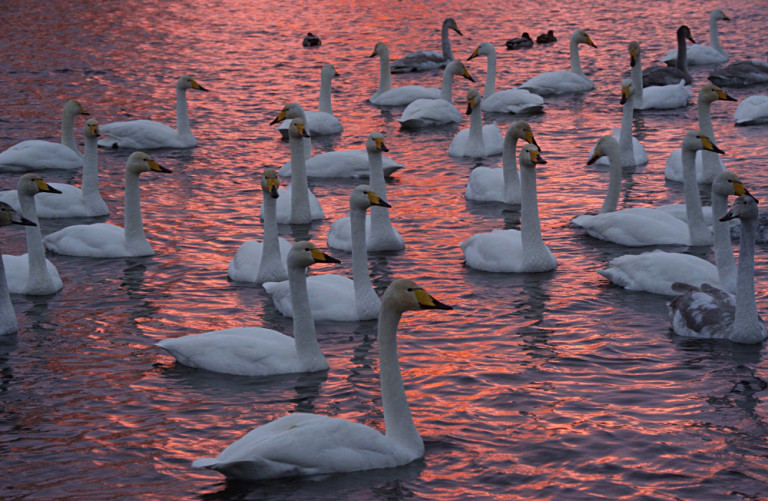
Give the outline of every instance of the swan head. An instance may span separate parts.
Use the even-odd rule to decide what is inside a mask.
[[[742,195],[737,198],[732,205],[730,210],[725,215],[720,218],[720,221],[726,221],[734,219],[747,220],[753,220],[758,218],[758,201],[750,195]]]
[[[377,206],[391,208],[391,205],[388,203],[375,192],[372,189],[369,185],[357,185],[350,196],[350,209],[355,210],[353,209],[365,211],[368,207]]]
[[[77,115],[90,115],[85,110],[79,101],[73,99],[69,99],[64,105],[63,109],[64,115],[71,116],[73,117]]]
[[[29,226],[37,226],[37,224],[23,217],[8,204],[4,202],[0,202],[0,226],[9,226],[13,224]]]
[[[730,21],[730,18],[720,9],[715,9],[711,12],[710,17],[710,19],[716,21],[721,20]]]
[[[527,122],[523,120],[519,120],[514,122],[508,127],[505,138],[525,140],[528,143],[538,146],[531,128]]]
[[[126,172],[138,175],[143,172],[147,172],[151,171],[165,173],[171,173],[172,171],[158,164],[151,156],[144,152],[136,151],[129,156],[126,166]]]
[[[480,106],[482,99],[480,92],[476,89],[472,88],[468,90],[467,97],[467,109],[466,114],[470,116],[474,109],[480,109]]]
[[[331,78],[339,76],[339,74],[331,63],[324,63],[321,72],[321,78]]]
[[[384,58],[389,58],[388,46],[383,42],[379,41],[381,42],[377,42],[372,53],[369,57],[374,58],[372,57],[378,56]]]
[[[593,42],[585,30],[581,29],[576,29],[573,33],[570,39],[578,44],[585,44],[595,48],[598,48]]]
[[[43,180],[43,178],[34,173],[28,173],[21,176],[17,184],[17,190],[19,194],[24,194],[29,196],[33,196],[38,193],[56,193],[60,195],[61,191],[51,186]]]
[[[495,53],[495,49],[491,43],[487,42],[482,42],[467,59],[470,60],[481,55],[485,55],[487,56],[491,54]],[[528,35],[527,33],[523,33],[524,36]],[[531,38],[528,36],[529,40]]]
[[[699,130],[695,130],[687,133],[683,141],[682,148],[691,151],[705,150],[723,154],[726,153],[716,146],[712,140],[709,137]]]
[[[186,91],[187,89],[191,89],[203,91],[208,91],[208,89],[204,88],[189,75],[182,75],[177,82],[177,89]]]
[[[541,155],[541,152],[538,146],[533,144],[525,144],[521,150],[519,160],[521,167],[534,168],[540,164],[546,164],[546,162]]]
[[[83,128],[83,132],[85,137],[91,139],[100,137],[100,133],[97,120],[93,119],[88,119],[85,123]]]
[[[388,152],[389,150],[384,142],[384,135],[380,132],[372,132],[369,136],[366,142],[366,148],[367,152],[372,153]]]
[[[696,43],[692,35],[688,26],[686,25],[681,25],[677,31],[677,36],[678,40],[684,40],[686,39],[695,44]]]
[[[278,189],[280,185],[278,174],[276,170],[271,168],[268,168],[263,171],[261,181],[261,186],[265,196],[269,195],[271,198],[275,199],[279,197],[278,193]]]
[[[445,69],[445,73],[455,75],[461,76],[475,83],[475,81],[466,68],[462,62],[458,60],[449,62]]]
[[[616,139],[612,134],[610,134],[603,136],[598,140],[593,152],[586,165],[591,165],[601,157],[605,156],[610,157],[614,156],[620,159],[621,152],[618,141]]]
[[[340,263],[339,260],[319,250],[312,242],[306,241],[301,241],[294,244],[289,251],[287,258],[287,263],[289,267],[300,268],[305,268],[317,263]]]
[[[463,35],[459,29],[457,24],[455,20],[452,18],[446,18],[443,22],[443,26],[456,32],[458,35],[463,36]]]
[[[385,307],[400,313],[407,311],[412,311],[428,309],[452,310],[452,307],[437,300],[411,280],[405,279],[396,279],[387,288],[382,297],[382,311]]]
[[[641,47],[640,49],[640,43],[636,41],[631,41],[628,46],[628,51],[630,55],[630,66],[633,67],[638,63],[640,56]]]
[[[286,119],[291,119],[300,118],[305,119],[304,110],[298,102],[290,102],[285,105],[281,110],[277,116],[270,124],[271,125],[282,121]]]
[[[633,90],[631,79],[624,79],[622,82],[621,91],[621,95],[620,104],[624,105],[624,104],[628,102],[632,103],[630,99],[634,93],[634,88]]]
[[[698,100],[699,102],[710,103],[720,100],[733,101],[738,101],[726,93],[726,92],[716,85],[712,83],[706,83],[701,89],[699,93]]]
[[[300,139],[304,137],[310,137],[309,133],[306,127],[306,124],[304,119],[300,117],[296,118],[293,118],[291,123],[289,127],[289,137],[297,138]]]
[[[712,193],[725,196],[736,195],[736,196],[751,195],[737,174],[730,171],[722,171],[714,179],[712,185]]]

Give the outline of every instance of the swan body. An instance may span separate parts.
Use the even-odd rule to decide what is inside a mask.
[[[729,21],[731,19],[723,13],[721,9],[713,9],[710,14],[710,46],[699,44],[694,44],[687,48],[687,63],[690,65],[696,65],[719,64],[727,62],[728,55],[719,42],[719,34],[717,22],[721,20]],[[660,61],[670,66],[674,66],[676,64],[678,49],[673,49],[667,51]]]
[[[676,37],[678,46],[677,53],[677,58],[675,66],[651,66],[643,70],[643,87],[678,84],[681,79],[689,86],[692,82],[692,77],[688,71],[687,60],[687,49],[686,40],[690,40],[692,43],[696,43],[691,34],[690,30],[685,24],[678,28]]]
[[[495,121],[491,124],[483,125],[481,107],[482,97],[477,89],[469,89],[467,96],[467,113],[470,117],[470,125],[469,129],[460,130],[452,140],[449,146],[449,152],[451,156],[479,158],[500,154],[503,149],[504,139]]]
[[[192,148],[198,144],[192,132],[188,116],[186,93],[188,89],[203,91],[208,91],[201,86],[189,75],[183,75],[178,80],[176,86],[176,128],[151,120],[139,120],[121,121],[104,124],[100,129],[104,137],[99,140],[99,146],[114,149],[123,148],[139,150],[166,148]]]
[[[525,144],[520,154],[521,182],[521,229],[495,230],[489,233],[476,234],[460,244],[465,258],[466,264],[472,268],[492,272],[513,272],[517,273],[550,271],[556,268],[557,261],[542,239],[536,195],[536,165],[547,163],[540,156],[539,148],[532,144]]]
[[[290,293],[296,313],[293,319],[293,338],[274,330],[261,327],[243,327],[212,331],[161,340],[156,344],[174,356],[179,363],[192,367],[220,373],[248,376],[258,376],[327,370],[329,366],[317,342],[315,326],[306,290],[306,268],[316,263],[339,263],[336,259],[321,252],[311,242],[298,242],[291,247],[287,258]]]
[[[441,33],[441,48],[442,52],[423,50],[412,52],[403,57],[392,62],[391,67],[391,73],[403,73],[444,68],[449,63],[454,60],[449,35],[449,30],[453,30],[462,37],[462,34],[453,18],[445,18],[442,24]]]
[[[746,98],[739,104],[734,114],[734,121],[736,125],[751,125],[768,122],[768,95],[754,95]]]
[[[594,83],[585,75],[581,65],[578,44],[585,44],[597,48],[584,30],[576,29],[570,39],[570,70],[544,72],[530,79],[519,87],[540,95],[554,95],[588,91],[594,89]]]
[[[623,107],[622,120],[620,129],[614,131],[614,137],[618,140],[621,151],[621,163],[622,167],[627,167],[644,165],[648,163],[648,156],[642,144],[632,135],[633,125],[634,99],[633,99],[634,87],[630,79],[625,79],[622,83],[621,97],[620,102]],[[607,156],[601,156],[593,163],[606,165],[610,162]],[[590,156],[595,151],[593,146]]]
[[[631,76],[633,91],[633,106],[634,110],[657,109],[673,109],[687,106],[691,93],[690,86],[687,86],[682,78],[676,83],[668,85],[656,85],[648,87],[643,87],[641,47],[637,41],[631,41],[628,46],[630,57]]]
[[[388,203],[382,199],[367,185],[359,185],[354,189],[350,198],[350,218],[352,242],[353,280],[339,274],[326,274],[310,276],[307,280],[310,306],[316,320],[360,321],[374,319],[378,316],[381,302],[372,285],[369,275],[366,242],[365,213],[368,207],[374,206],[391,207]],[[289,294],[289,284],[285,282],[265,282],[263,286],[281,313],[286,316],[293,316],[293,308]],[[355,308],[349,308],[354,303]]]
[[[0,335],[9,335],[17,332],[18,327],[15,310],[11,301],[10,295],[7,284],[5,270],[2,259],[0,259]],[[0,202],[0,227],[13,225],[13,224],[29,226],[33,226],[36,224],[20,216],[11,206],[3,202]]]
[[[1,255],[6,272],[7,288],[12,293],[35,295],[47,295],[56,293],[63,288],[63,283],[55,266],[45,256],[45,250],[39,225],[34,196],[40,193],[58,194],[60,192],[48,184],[37,174],[30,173],[22,175],[18,182],[17,189],[22,215],[35,225],[26,227],[27,253],[21,256],[9,255]]]
[[[510,89],[495,91],[497,59],[496,51],[492,44],[483,41],[467,59],[472,59],[484,54],[487,58],[487,71],[482,103],[482,110],[488,112],[494,112],[518,114],[531,113],[539,113],[543,111],[544,101],[542,97],[525,89]]]
[[[427,309],[452,309],[440,302],[410,280],[399,279],[392,282],[384,294],[378,325],[378,332],[381,397],[385,426],[385,433],[362,424],[338,418],[305,413],[293,413],[254,429],[227,447],[216,458],[202,458],[194,461],[192,466],[208,468],[219,471],[228,477],[249,480],[291,476],[303,476],[397,467],[424,457],[424,444],[413,422],[404,388],[398,360],[396,332],[400,318],[405,311]]]
[[[707,83],[700,90],[697,101],[699,129],[712,140],[714,140],[714,132],[711,117],[710,105],[717,100],[736,101],[723,90],[711,83]],[[696,177],[699,183],[710,184],[719,173],[726,170],[718,154],[713,152],[698,151],[695,159]],[[672,152],[667,160],[665,168],[665,178],[676,181],[683,181],[682,150],[678,149]]]
[[[124,227],[105,223],[69,226],[46,236],[44,242],[47,249],[58,254],[99,258],[133,257],[154,255],[154,251],[146,238],[142,221],[140,201],[139,175],[144,172],[152,172],[170,173],[171,171],[161,166],[144,152],[133,152],[126,162],[125,177]]]
[[[365,217],[366,247],[368,251],[399,251],[405,248],[404,239],[392,224],[389,215],[389,209],[382,206],[371,206],[370,214]],[[380,132],[372,132],[366,142],[366,148],[369,158],[370,176],[370,185],[373,191],[382,198],[387,199],[387,192],[385,179],[381,161],[382,151],[388,151],[383,136]],[[333,222],[327,234],[328,243],[330,247],[347,251],[351,251],[353,247],[350,216],[347,216]]]
[[[517,50],[522,49],[529,48],[533,46],[533,40],[527,32],[524,32],[520,37],[508,40],[505,44],[508,50]]]
[[[83,165],[82,154],[78,151],[74,137],[74,118],[79,115],[89,115],[77,100],[68,100],[63,106],[61,126],[61,143],[56,143],[43,140],[26,140],[12,146],[0,153],[0,170],[32,170],[55,169],[80,169]]]
[[[668,305],[672,330],[678,335],[690,337],[727,339],[734,342],[749,344],[759,343],[766,339],[766,329],[758,313],[755,298],[754,267],[754,256],[755,236],[758,216],[757,201],[750,195],[741,195],[734,203],[730,211],[720,219],[725,220],[737,218],[741,221],[741,233],[737,277],[738,288],[735,295],[707,284],[697,288],[681,284],[675,287],[681,294],[672,299]]]
[[[709,80],[717,85],[725,87],[745,87],[764,83],[768,83],[768,62],[757,60],[748,60],[734,63],[715,70],[708,76]]]
[[[341,123],[333,113],[332,109],[331,92],[332,79],[339,75],[332,64],[326,62],[321,69],[321,80],[318,111],[304,110],[306,123],[308,129],[313,136],[337,134],[343,132],[343,127]],[[283,139],[288,139],[288,129],[291,119],[287,119],[280,122],[278,129]]]
[[[461,122],[461,114],[452,102],[452,83],[454,74],[475,82],[461,61],[453,60],[446,66],[443,75],[440,99],[418,99],[407,105],[398,121],[403,128],[416,128],[432,126],[437,126]]]
[[[532,131],[528,123],[522,120],[512,123],[508,128],[505,135],[502,156],[502,168],[492,168],[481,166],[476,167],[471,171],[468,183],[465,190],[465,197],[470,200],[500,202],[510,204],[517,204],[521,203],[520,178],[517,165],[517,155],[516,151],[518,139],[526,141],[531,144],[536,144]]]
[[[276,201],[278,197],[279,179],[275,169],[265,169],[262,175],[261,184],[263,195],[262,215],[263,223],[263,242],[252,240],[244,242],[238,249],[228,267],[228,277],[235,281],[250,282],[261,284],[267,281],[282,281],[288,279],[286,268],[288,254],[292,245],[286,240],[278,236],[278,230],[276,218]]]
[[[392,88],[391,84],[390,63],[388,46],[383,42],[378,42],[375,46],[373,52],[370,57],[380,56],[380,77],[378,90],[369,97],[369,101],[373,104],[381,106],[405,106],[418,99],[440,99],[440,89],[436,88],[430,88],[417,85],[409,85]]]

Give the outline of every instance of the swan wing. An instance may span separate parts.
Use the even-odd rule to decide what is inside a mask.
[[[132,120],[108,123],[98,127],[103,136],[98,142],[99,146],[107,148],[122,148],[142,150],[172,147],[183,148],[195,146],[196,142],[193,137],[186,138],[179,135],[175,129],[159,122],[148,120]]]
[[[83,167],[83,160],[81,155],[63,144],[40,140],[26,140],[12,146],[0,153],[0,166],[7,170],[52,169],[78,169]]]

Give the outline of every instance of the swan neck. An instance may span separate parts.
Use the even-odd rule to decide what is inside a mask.
[[[621,151],[622,161],[622,165],[631,166],[635,164],[634,158],[633,135],[633,120],[634,104],[632,98],[626,100],[623,106],[621,126],[620,131],[619,146]]]
[[[720,53],[726,55],[725,51],[719,42],[718,19],[712,15],[710,18],[710,43],[711,47]]]
[[[280,252],[279,235],[276,217],[276,208],[277,200],[266,193],[262,206],[263,231],[262,252],[256,279],[256,283],[263,283],[266,274],[272,270],[281,269],[284,277],[285,275],[285,269],[283,265]]]
[[[689,230],[690,245],[709,245],[712,240],[703,216],[701,201],[695,168],[695,151],[684,147],[682,149],[682,159],[684,190],[686,206],[686,212]]]
[[[380,94],[387,91],[391,89],[391,75],[390,60],[388,50],[386,50],[379,54],[380,64],[380,75],[379,88],[377,94]]]
[[[487,72],[485,85],[483,97],[487,98],[495,93],[495,85],[497,66],[497,56],[495,50],[492,50],[487,56]]]
[[[470,124],[468,138],[468,144],[472,146],[472,150],[478,150],[476,153],[478,157],[485,157],[485,148],[483,136],[483,129],[481,105],[479,103],[474,106],[470,115]]]
[[[83,155],[83,164],[82,185],[81,190],[84,201],[88,204],[90,200],[95,199],[102,200],[99,192],[97,138],[95,137],[86,137],[85,140]]]
[[[682,33],[678,33],[677,38],[678,46],[678,50],[676,62],[676,67],[688,74],[687,59],[687,49],[686,38]]]
[[[741,231],[737,277],[738,287],[736,294],[736,311],[730,339],[737,342],[754,343],[761,341],[765,332],[764,327],[759,318],[755,298],[754,271],[755,245],[755,239],[757,219],[741,219]]]
[[[74,115],[65,112],[62,116],[61,127],[61,144],[71,149],[79,155],[81,154],[76,145],[74,131]]]
[[[18,330],[15,310],[11,301],[6,276],[4,264],[2,259],[0,259],[0,335],[5,335],[14,333]]]
[[[287,271],[289,284],[290,296],[293,307],[293,332],[297,355],[300,367],[307,367],[313,365],[314,361],[324,358],[317,341],[314,320],[311,312],[306,280],[306,271],[305,267],[289,266]]]
[[[329,71],[322,72],[319,99],[318,111],[330,114],[333,114],[332,110],[331,95],[331,89],[333,74]]]
[[[453,60],[454,58],[452,51],[449,33],[449,29],[447,24],[443,24],[441,30],[441,48],[444,60]]]
[[[128,249],[144,245],[148,245],[144,231],[140,203],[140,198],[139,175],[127,169],[125,174],[124,215],[124,224],[125,242]]]
[[[369,274],[367,252],[367,242],[365,216],[367,210],[350,207],[350,222],[352,262],[353,280],[356,300],[360,295],[359,291],[369,289],[373,290]]]
[[[29,270],[27,286],[28,292],[35,292],[42,288],[49,289],[52,284],[48,274],[43,241],[34,199],[35,197],[18,191],[19,199],[19,203],[23,216],[36,224],[36,226],[25,226],[28,264]]]
[[[727,206],[728,200],[727,196],[715,192],[714,185],[711,195],[711,202],[715,261],[721,285],[730,292],[735,293],[737,289],[736,282],[736,262],[733,250],[730,233],[730,226],[728,222],[722,222],[718,219],[727,212]]]
[[[521,230],[522,244],[524,259],[538,255],[538,251],[539,247],[543,246],[543,242],[538,211],[536,171],[534,167],[521,166]]]
[[[502,156],[502,171],[505,194],[505,201],[520,200],[519,194],[521,189],[520,184],[520,177],[517,165],[517,158],[516,153],[518,138],[510,134],[506,134],[504,142]]]
[[[311,215],[308,191],[308,181],[306,173],[306,162],[304,154],[304,147],[302,138],[291,136],[289,141],[290,143],[292,172],[291,191],[291,215],[290,222],[294,224],[302,224],[311,222]]]
[[[452,91],[453,73],[449,70],[450,64],[443,73],[443,77],[441,87],[441,98],[449,103],[452,103]]]
[[[599,213],[606,213],[616,211],[620,195],[622,176],[622,165],[620,152],[612,148],[608,155],[609,159],[609,184],[605,199]]]
[[[569,51],[570,55],[570,71],[581,76],[585,76],[580,61],[580,57],[578,43],[573,37],[570,41],[570,47]]]
[[[186,90],[177,88],[176,93],[176,121],[177,131],[180,136],[192,136],[192,133],[188,116],[186,94]]]
[[[635,61],[635,65],[631,67],[630,74],[633,92],[632,98],[633,102],[633,108],[639,108],[642,106],[643,98],[642,69],[642,65],[640,52],[639,50]]]

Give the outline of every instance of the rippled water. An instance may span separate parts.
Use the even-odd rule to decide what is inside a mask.
[[[592,239],[567,224],[574,215],[599,209],[607,180],[607,170],[584,165],[594,140],[620,124],[619,84],[628,69],[627,42],[641,40],[647,66],[673,45],[676,26],[688,23],[697,41],[708,43],[708,12],[720,6],[733,20],[720,23],[722,41],[733,61],[761,56],[767,45],[768,6],[763,2],[585,2],[569,5],[558,2],[288,2],[123,0],[92,3],[10,0],[3,3],[0,75],[5,113],[0,118],[0,150],[26,138],[57,139],[61,103],[75,97],[102,123],[129,116],[174,121],[173,82],[188,72],[211,92],[189,93],[191,121],[200,145],[190,150],[152,152],[173,175],[142,175],[144,223],[157,255],[149,258],[100,260],[52,256],[66,287],[51,297],[14,297],[20,331],[0,344],[0,497],[7,499],[163,499],[199,497],[207,499],[731,499],[768,497],[766,361],[761,347],[677,339],[669,334],[664,297],[613,288],[594,271],[627,250]],[[406,251],[370,255],[373,282],[380,291],[395,277],[412,277],[455,311],[406,315],[401,323],[400,356],[412,411],[426,445],[425,459],[403,468],[303,481],[275,481],[255,485],[226,483],[218,473],[190,468],[192,459],[211,455],[256,426],[293,411],[317,412],[382,428],[375,323],[318,323],[319,342],[331,365],[329,372],[256,379],[218,375],[178,366],[153,344],[162,338],[228,327],[259,324],[291,333],[291,321],[280,316],[260,287],[227,282],[226,266],[242,240],[261,237],[259,172],[289,160],[288,147],[268,124],[286,101],[297,100],[316,109],[321,63],[331,61],[341,75],[333,82],[333,105],[346,130],[337,137],[315,139],[315,152],[358,147],[372,130],[382,130],[392,157],[406,165],[388,188],[394,223],[406,240]],[[557,271],[540,274],[488,274],[464,268],[459,243],[474,233],[519,225],[519,207],[466,201],[463,190],[474,162],[447,156],[448,144],[459,127],[405,133],[396,125],[400,110],[380,110],[364,101],[378,87],[378,58],[368,58],[377,40],[387,41],[393,58],[411,48],[437,48],[440,22],[454,15],[464,36],[451,35],[455,56],[465,59],[483,40],[493,42],[499,54],[498,88],[520,84],[537,72],[567,68],[567,36],[577,27],[586,28],[599,49],[582,48],[582,63],[597,87],[589,93],[546,100],[546,114],[528,117],[548,164],[539,171],[539,198],[544,238],[558,259]],[[664,160],[697,121],[694,105],[683,110],[636,113],[635,132],[647,149],[651,162],[626,174],[622,207],[681,201],[681,185],[664,181]],[[768,127],[733,127],[735,103],[719,102],[711,106],[717,142],[728,153],[725,160],[759,199],[768,198]],[[309,227],[280,227],[286,237],[310,236],[322,249],[330,222],[344,215],[353,181],[320,180],[312,183],[328,218]],[[102,190],[115,222],[121,221],[124,151],[100,155]],[[527,30],[534,36],[549,29],[561,37],[555,45],[518,52],[504,51],[504,41]],[[763,244],[757,250],[758,305],[765,313],[768,266]],[[23,231],[2,230],[3,252],[24,253]],[[392,83],[438,85],[439,72],[395,76]],[[301,48],[301,38],[309,30],[324,39],[320,49]],[[471,82],[456,81],[453,96],[461,108]],[[466,64],[479,83],[485,76],[484,57]],[[41,173],[48,181],[79,180],[79,176],[55,171]],[[737,98],[768,91],[765,86],[727,91]],[[343,263],[329,272],[348,270],[350,254],[330,250]],[[710,68],[693,67],[697,90]],[[3,174],[0,185],[14,188],[18,174]],[[45,234],[73,221],[43,222]],[[500,166],[500,156],[481,161],[481,165]],[[496,116],[503,127],[515,117]]]

